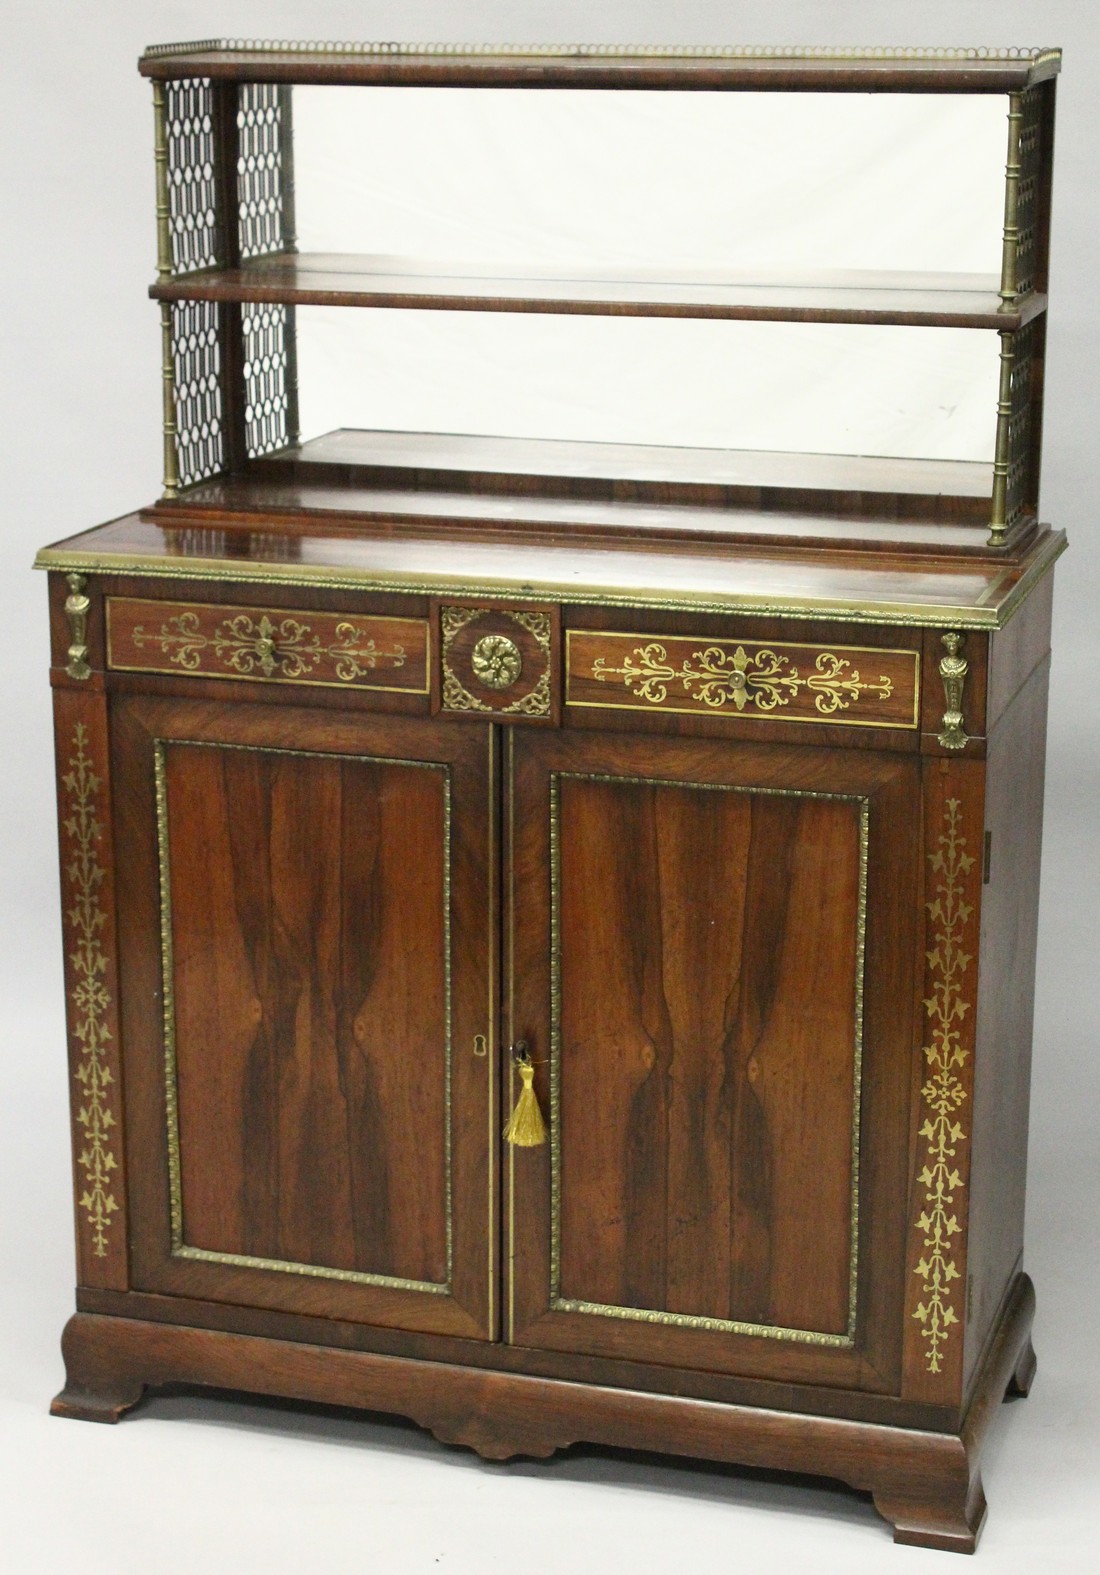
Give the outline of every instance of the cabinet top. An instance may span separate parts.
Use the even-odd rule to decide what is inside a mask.
[[[138,63],[142,75],[161,80],[198,77],[240,81],[425,86],[624,88],[704,90],[1009,93],[1022,91],[1058,73],[1062,51],[1054,48],[870,48],[822,46],[496,45],[210,39],[149,46]]]

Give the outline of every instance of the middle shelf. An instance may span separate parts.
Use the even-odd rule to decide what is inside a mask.
[[[513,312],[946,327],[1015,331],[1046,310],[1046,295],[1034,292],[1005,305],[999,295],[999,279],[993,274],[851,270],[783,271],[765,277],[738,270],[568,268],[509,265],[504,273],[489,265],[371,254],[279,252],[251,259],[234,268],[207,268],[156,281],[149,292],[157,300]]]

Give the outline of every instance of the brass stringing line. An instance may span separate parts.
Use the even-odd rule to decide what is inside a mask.
[[[171,1255],[188,1259],[431,1294],[451,1295],[453,1271],[453,1207],[451,1149],[452,1020],[451,977],[452,931],[450,904],[451,795],[449,766],[441,762],[272,747],[197,739],[153,739],[159,875],[166,1115],[169,1178]],[[170,854],[166,770],[166,746],[186,748],[202,748],[418,768],[443,772],[444,794],[445,1115],[447,1280],[443,1284],[359,1271],[342,1270],[244,1254],[231,1254],[187,1246],[183,1240],[183,1211],[177,1080]]]
[[[66,915],[73,947],[68,956],[74,983],[70,992],[72,1035],[80,1042],[81,1060],[73,1075],[81,1087],[81,1104],[74,1117],[85,1143],[75,1162],[83,1174],[85,1189],[77,1201],[91,1230],[92,1255],[99,1258],[107,1257],[112,1216],[120,1207],[111,1189],[111,1173],[118,1169],[109,1134],[116,1123],[109,1101],[114,1078],[104,1056],[112,1034],[106,1020],[112,1003],[104,980],[109,964],[100,938],[109,918],[99,899],[106,872],[96,853],[104,828],[97,816],[97,796],[103,781],[91,770],[94,762],[87,749],[88,731],[84,723],[75,724],[67,770],[62,780],[68,794],[63,828],[69,840],[63,867],[68,884]]]
[[[960,1322],[952,1302],[951,1284],[962,1276],[952,1255],[951,1238],[963,1230],[953,1210],[955,1194],[966,1186],[958,1169],[952,1165],[958,1144],[967,1138],[962,1124],[951,1119],[968,1095],[955,1069],[963,1067],[969,1052],[961,1046],[959,1023],[971,1005],[962,998],[962,976],[974,958],[963,951],[964,928],[974,908],[963,900],[965,881],[976,860],[964,851],[967,840],[960,831],[960,799],[946,799],[938,850],[927,855],[933,874],[939,877],[934,898],[925,904],[931,919],[938,923],[933,949],[926,954],[930,974],[939,975],[924,1005],[931,1026],[930,1043],[922,1049],[930,1072],[920,1092],[929,1113],[919,1131],[927,1143],[925,1165],[916,1180],[925,1188],[925,1207],[914,1227],[921,1232],[925,1251],[915,1269],[924,1297],[911,1315],[921,1323],[928,1373],[939,1373],[951,1326]]]
[[[509,968],[508,979],[508,1033],[511,1040],[515,1040],[515,824],[514,801],[515,790],[514,729],[509,729],[508,740],[508,876],[509,880],[508,933]],[[515,1262],[515,1146],[508,1143],[507,1150],[509,1185],[509,1222],[508,1226],[509,1256],[508,1292],[509,1296],[508,1337],[509,1343],[514,1342]],[[510,1052],[507,1057],[508,1071],[508,1109],[514,1108],[514,1068]],[[498,1138],[494,1132],[494,1143]]]
[[[844,624],[867,624],[940,629],[1002,629],[1069,544],[1064,538],[1053,543],[1027,569],[1000,607],[990,611],[979,603],[962,606],[876,603],[864,599],[840,603],[811,598],[783,603],[732,595],[723,601],[687,596],[654,596],[643,591],[615,594],[597,589],[532,582],[497,584],[440,581],[436,576],[387,575],[249,563],[226,564],[217,559],[195,557],[180,564],[149,554],[77,552],[65,550],[62,545],[40,549],[33,564],[36,569],[112,576],[135,574],[155,579],[216,583],[225,581],[276,586],[322,587],[366,593],[389,592],[499,598],[511,594],[570,605],[802,619],[813,617]]]
[[[495,728],[490,726],[488,740],[488,864],[487,875],[489,890],[487,944],[488,1006],[486,1033],[487,1051],[486,1055],[488,1122],[487,1162],[488,1176],[488,1337],[495,1338],[495,1319],[494,1238],[496,1230],[495,1185],[496,1143],[495,1094],[497,1039],[494,1029],[497,1014],[496,991],[497,903],[496,831],[495,822],[498,801],[497,780],[497,736]]]
[[[860,1101],[861,1094],[867,883],[869,855],[869,800],[861,795],[734,784],[691,782],[677,779],[611,775],[607,773],[554,772],[550,781],[551,909],[551,1029],[550,1054],[551,1112],[551,1202],[550,1307],[556,1310],[709,1331],[740,1334],[830,1347],[851,1348],[854,1344],[858,1307]],[[860,869],[856,932],[856,979],[854,1000],[852,1154],[849,1297],[847,1332],[841,1335],[662,1311],[601,1304],[560,1296],[561,1227],[560,1208],[560,1001],[560,901],[559,784],[562,779],[612,784],[686,788],[695,790],[843,802],[859,805]]]
[[[849,1314],[848,1333],[854,1342],[858,1307],[858,1254],[860,1203],[860,1135],[862,1099],[863,1035],[868,874],[870,845],[870,800],[862,797],[859,804],[860,867],[856,932],[855,1010],[855,1037],[851,1149],[851,1248],[849,1290]]]

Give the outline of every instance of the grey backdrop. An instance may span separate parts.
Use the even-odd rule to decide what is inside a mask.
[[[145,43],[231,34],[281,37],[736,43],[1061,45],[1065,51],[1057,148],[1043,514],[1071,533],[1057,581],[1026,1262],[1037,1283],[1039,1375],[1031,1400],[1008,1407],[987,1451],[985,1567],[1012,1571],[1094,1569],[1100,1458],[1098,1074],[1096,913],[1100,560],[1093,494],[1100,354],[1100,134],[1097,8],[1087,0],[863,0],[646,3],[512,0],[392,4],[102,0],[96,6],[7,0],[2,69],[2,251],[0,682],[3,687],[0,922],[0,1531],[9,1569],[105,1571],[341,1570],[582,1571],[610,1563],[639,1575],[752,1567],[827,1570],[944,1569],[944,1555],[892,1549],[869,1503],[842,1490],[585,1451],[537,1466],[488,1467],[401,1426],[223,1401],[157,1400],[133,1423],[109,1430],[48,1420],[44,1407],[63,1376],[56,1341],[71,1305],[72,1249],[44,579],[29,572],[36,546],[138,506],[158,493],[158,340],[155,308],[145,299],[154,259],[150,104],[133,62]]]

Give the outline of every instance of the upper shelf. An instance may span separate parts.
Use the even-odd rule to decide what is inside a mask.
[[[153,299],[602,315],[881,324],[1015,330],[1046,309],[1046,295],[1034,293],[1003,308],[996,275],[876,271],[780,272],[766,280],[738,271],[678,269],[672,274],[655,270],[508,266],[505,274],[476,263],[444,263],[381,255],[277,253],[252,259],[235,269],[203,269],[157,281],[149,290]]]
[[[692,47],[596,45],[556,46],[291,42],[275,40],[206,40],[150,47],[138,63],[142,74],[156,79],[211,78],[240,81],[425,86],[621,88],[699,90],[870,91],[992,93],[1020,92],[1058,73],[1062,56],[1058,49],[873,49],[814,47]]]

